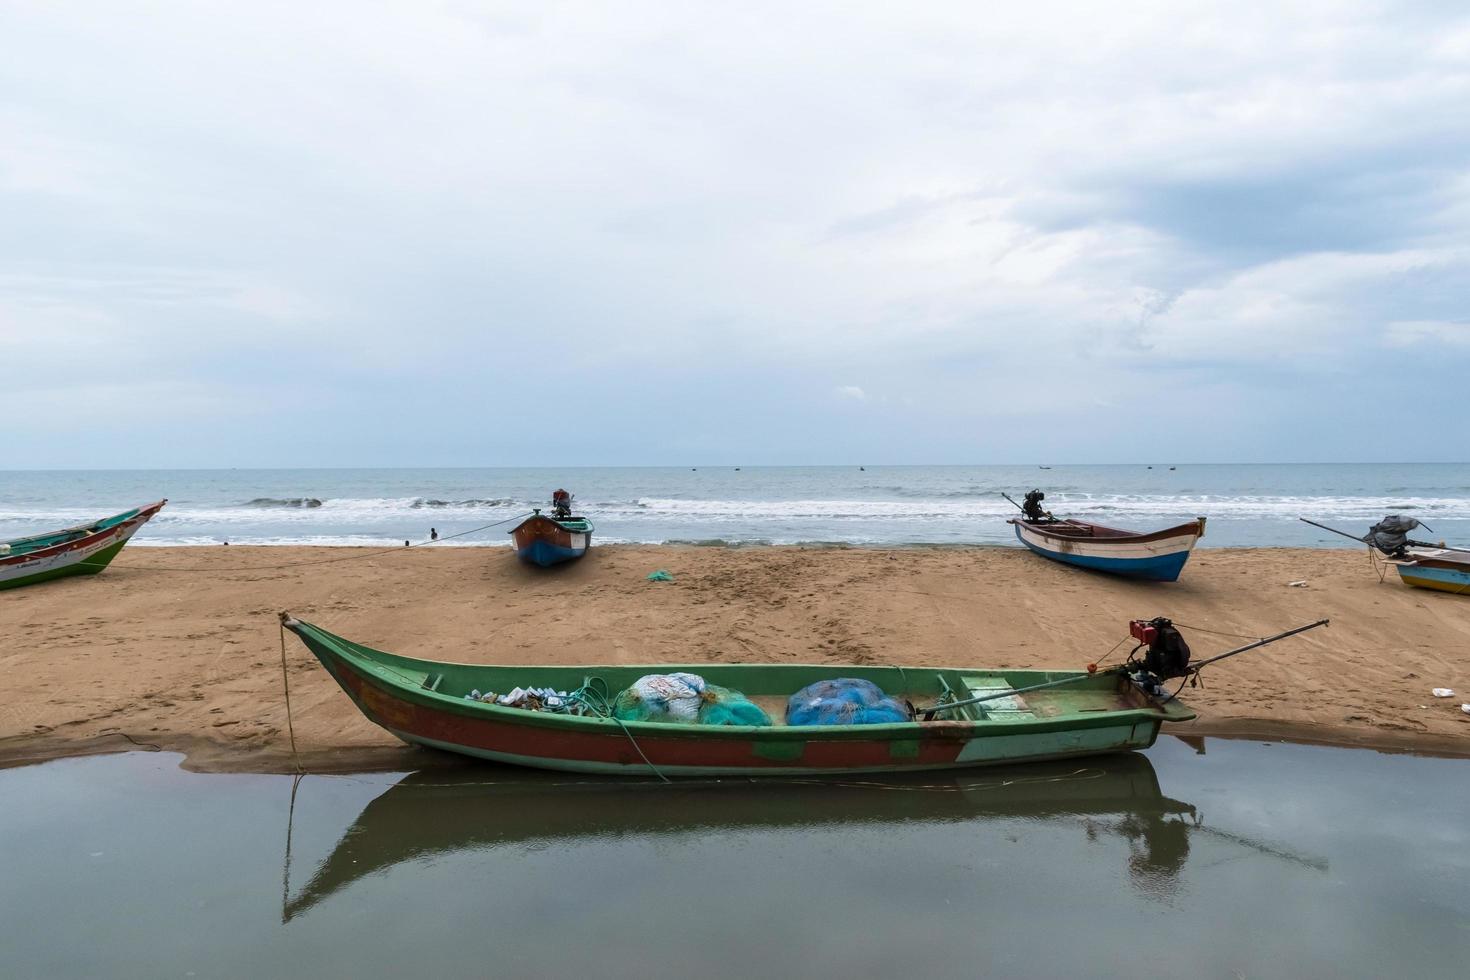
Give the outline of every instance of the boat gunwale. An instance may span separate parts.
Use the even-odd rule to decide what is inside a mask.
[[[1465,554],[1461,557],[1456,557],[1457,553],[1436,549],[1440,553],[1428,554],[1410,552],[1410,560],[1388,559],[1389,563],[1401,568],[1410,567],[1434,568],[1453,571],[1470,572],[1470,554]]]
[[[1007,523],[1031,530],[1048,539],[1071,542],[1083,541],[1105,547],[1112,545],[1124,545],[1146,543],[1171,537],[1193,535],[1196,541],[1205,534],[1199,518],[1180,525],[1149,532],[1135,532],[1082,521],[1035,522],[1021,518],[1008,518]],[[1050,529],[1061,523],[1068,523],[1113,532],[1103,537],[1058,533]]]
[[[505,533],[514,535],[528,525],[541,521],[548,522],[570,533],[575,534],[579,533],[591,535],[595,530],[591,521],[583,517],[575,517],[564,519],[560,519],[544,514],[533,514]],[[575,522],[586,527],[569,527],[567,522]]]

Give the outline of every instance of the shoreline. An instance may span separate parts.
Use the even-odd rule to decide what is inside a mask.
[[[950,542],[865,542],[810,540],[775,542],[765,539],[670,539],[658,542],[609,540],[598,534],[595,546],[601,549],[680,549],[741,550],[784,549],[829,551],[994,550],[1026,551],[1025,547],[1012,538],[1000,541]],[[145,539],[135,539],[128,544],[129,549],[172,551],[205,551],[227,547],[241,550],[280,551],[307,550],[333,552],[347,551],[393,553],[416,550],[506,550],[514,547],[510,541],[490,541],[416,540],[407,547],[401,544],[385,543],[378,545],[301,543],[159,543]],[[1328,551],[1362,553],[1366,545],[1328,542],[1310,546],[1288,545],[1214,545],[1202,538],[1195,546],[1193,555],[1205,551]]]
[[[1078,667],[1094,660],[1126,634],[1128,619],[1164,615],[1205,629],[1254,637],[1325,617],[1334,625],[1207,669],[1204,686],[1181,695],[1201,718],[1165,728],[1161,734],[1294,741],[1420,754],[1470,756],[1470,717],[1458,709],[1470,694],[1470,600],[1378,581],[1355,550],[1304,548],[1225,548],[1197,551],[1178,584],[1149,585],[1087,573],[1005,546],[681,546],[598,545],[581,562],[548,572],[524,567],[502,548],[395,549],[267,546],[158,546],[125,550],[106,572],[0,593],[0,664],[9,680],[10,700],[0,708],[0,768],[145,747],[184,754],[183,768],[211,772],[293,772],[282,693],[278,610],[285,609],[378,648],[434,659],[495,663],[765,662],[947,664],[999,667]],[[293,715],[302,764],[314,772],[388,771],[463,763],[457,756],[408,747],[366,720],[295,638],[287,637]],[[1184,630],[1198,660],[1241,641]],[[645,575],[661,567],[674,573],[673,583],[648,583]],[[1455,698],[1432,699],[1430,687],[1453,687]]]
[[[198,774],[255,775],[295,775],[299,770],[302,775],[356,775],[476,767],[511,768],[515,767],[391,741],[387,745],[344,749],[309,749],[294,755],[276,750],[237,756],[218,754],[216,745],[204,736],[160,736],[161,742],[137,742],[120,732],[107,732],[85,740],[26,738],[14,744],[0,737],[0,770],[40,765],[55,761],[132,753],[180,755],[179,769]],[[1436,737],[1379,732],[1360,736],[1342,729],[1250,719],[1224,719],[1167,725],[1160,732],[1160,740],[1170,736],[1189,743],[1198,740],[1243,741],[1310,746],[1439,759],[1470,759],[1470,740],[1454,736]],[[954,772],[1003,768],[1005,764],[964,770],[944,770]],[[778,780],[785,778],[777,771],[762,779]]]

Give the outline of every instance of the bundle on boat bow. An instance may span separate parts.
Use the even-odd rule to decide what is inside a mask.
[[[915,709],[916,716],[928,722],[950,710],[1064,685],[1097,675],[1118,674],[1151,698],[1170,699],[1186,684],[1196,685],[1203,667],[1217,662],[1329,624],[1329,620],[1325,619],[1284,631],[1191,664],[1191,652],[1178,627],[1169,618],[1157,617],[1150,620],[1134,620],[1130,622],[1130,638],[1138,641],[1122,664],[1100,669],[1097,664],[1089,664],[1085,674],[1074,674],[1044,683],[957,700],[943,698],[929,706]],[[1165,692],[1164,681],[1179,679],[1181,684],[1173,693]]]
[[[1408,534],[1421,527],[1433,534],[1433,529],[1417,519],[1400,515],[1391,514],[1372,526],[1366,535],[1358,536],[1306,518],[1298,518],[1303,522],[1352,540],[1365,543],[1389,559],[1412,559],[1411,548],[1435,549],[1453,552],[1470,553],[1470,549],[1447,546],[1445,542],[1424,542],[1411,539]]]

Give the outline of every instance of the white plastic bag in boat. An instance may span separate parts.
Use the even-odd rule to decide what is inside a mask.
[[[697,721],[706,687],[703,677],[683,672],[645,675],[617,696],[614,715],[625,720],[666,721],[692,723]]]

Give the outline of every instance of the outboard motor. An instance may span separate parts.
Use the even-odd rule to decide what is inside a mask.
[[[1187,676],[1191,652],[1185,640],[1169,619],[1159,617],[1148,621],[1136,620],[1130,622],[1130,635],[1139,642],[1129,656],[1129,664],[1136,668],[1133,678],[1145,692],[1157,696],[1164,694],[1160,681]],[[1133,656],[1146,646],[1147,650],[1141,662]]]
[[[1410,542],[1407,535],[1421,526],[1419,520],[1399,515],[1388,515],[1381,521],[1371,527],[1365,539],[1372,546],[1390,557],[1402,557],[1407,554],[1406,547]]]
[[[1161,617],[1146,621],[1131,621],[1130,634],[1140,641],[1139,646],[1148,646],[1143,664],[1146,669],[1164,679],[1181,677],[1187,675],[1191,652],[1186,642],[1171,620]]]
[[[553,515],[558,518],[569,518],[572,513],[571,505],[572,495],[563,489],[558,489],[552,493],[552,503]]]
[[[1046,520],[1049,516],[1041,505],[1041,501],[1045,499],[1045,494],[1038,490],[1034,489],[1024,495],[1022,507],[1023,515],[1027,520],[1038,522]]]

